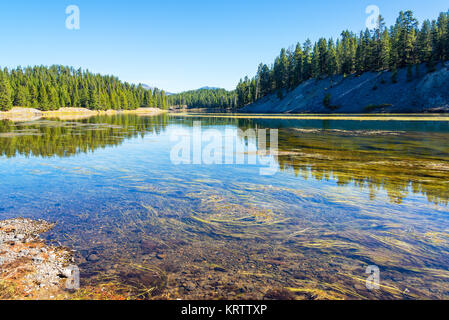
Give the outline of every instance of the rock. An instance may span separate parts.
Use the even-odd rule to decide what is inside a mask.
[[[17,234],[16,237],[16,239],[21,240],[25,239],[25,235],[23,234]]]
[[[96,254],[92,254],[88,256],[87,260],[91,262],[95,262],[100,260],[100,259]]]
[[[14,227],[10,226],[6,226],[3,231],[8,234],[11,233],[15,232],[16,230]]]
[[[141,239],[140,246],[144,254],[146,254],[161,251],[159,250],[164,247],[160,244],[155,241],[146,239],[142,240]]]
[[[221,267],[214,267],[214,271],[219,272],[227,272],[227,270],[225,268]]]
[[[37,263],[38,264],[44,263],[43,262],[43,258],[39,256],[36,256],[32,258],[33,262]]]
[[[196,287],[192,282],[188,282],[186,283],[182,286],[186,289],[184,290],[191,291],[192,291],[196,289]]]
[[[156,258],[160,260],[162,260],[166,258],[166,255],[164,254],[158,253],[157,255],[156,253]]]

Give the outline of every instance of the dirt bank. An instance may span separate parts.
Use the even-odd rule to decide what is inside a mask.
[[[337,76],[320,80],[312,79],[305,82],[289,92],[283,92],[284,97],[280,100],[276,94],[271,94],[250,105],[238,110],[244,113],[337,113],[426,113],[430,112],[441,113],[449,113],[449,61],[437,66],[436,72],[426,73],[426,66],[413,67],[411,79],[407,77],[407,68],[398,70],[397,81],[393,81],[392,72],[368,72],[361,75]]]

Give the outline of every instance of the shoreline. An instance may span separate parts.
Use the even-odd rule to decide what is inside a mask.
[[[18,299],[56,299],[66,295],[64,289],[67,278],[72,274],[69,267],[73,262],[73,252],[67,248],[56,246],[46,244],[40,236],[40,234],[50,231],[55,225],[42,220],[35,220],[19,218],[5,220],[0,220],[0,300]]]
[[[134,114],[152,116],[162,114],[169,111],[156,108],[140,108],[133,110],[101,110],[97,111],[84,108],[60,108],[59,110],[49,111],[42,111],[37,109],[24,107],[15,107],[8,111],[0,111],[0,120],[22,121],[37,120],[44,118],[57,118],[63,120],[74,120],[88,118],[93,116],[102,115],[130,114]]]
[[[340,120],[363,121],[443,121],[449,121],[449,113],[439,114],[420,113],[410,114],[394,114],[396,113],[388,114],[279,114],[269,113],[265,114],[259,113],[240,113],[218,114],[211,113],[203,114],[176,113],[172,115],[178,116],[204,118],[204,117],[211,118],[249,119],[254,119],[252,118],[271,120]]]
[[[14,218],[0,221],[0,301],[6,300],[125,300],[130,298],[128,291],[113,283],[108,283],[96,285],[85,284],[78,287],[77,281],[73,274],[77,267],[75,263],[75,251],[60,245],[49,245],[40,235],[53,229],[56,225],[43,220],[35,220],[24,218]]]

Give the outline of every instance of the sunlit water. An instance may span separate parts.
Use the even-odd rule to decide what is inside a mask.
[[[74,121],[45,120],[17,123],[0,121],[0,219],[19,217],[41,218],[58,223],[47,239],[77,250],[76,261],[80,268],[83,284],[117,283],[136,298],[261,299],[380,299],[449,298],[449,121],[435,117],[422,122],[406,116],[401,119],[312,119],[262,116],[240,117],[229,115],[177,114],[152,117],[128,115],[98,117]],[[279,150],[267,156],[279,170],[273,175],[260,175],[262,164],[193,165],[171,163],[170,152],[177,143],[173,137],[182,130],[189,135],[195,121],[200,121],[202,132],[255,128],[279,129]],[[380,289],[367,290],[367,266],[377,266],[380,271]],[[257,145],[252,139],[237,135],[239,145]]]

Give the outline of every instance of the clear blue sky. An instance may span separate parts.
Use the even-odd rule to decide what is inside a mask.
[[[394,22],[400,10],[413,10],[420,21],[425,18],[436,18],[438,13],[449,9],[449,2],[445,0],[337,0],[228,0],[224,1],[208,0],[160,0],[156,1],[150,0],[105,1],[101,0],[48,0],[44,1],[28,0],[0,1],[0,66],[14,67],[18,66],[59,64],[85,68],[97,73],[117,75],[122,80],[137,83],[144,83],[174,92],[206,86],[215,86],[233,89],[240,78],[246,75],[253,76],[260,62],[271,63],[282,47],[288,47],[309,37],[314,40],[321,36],[336,38],[343,29],[358,31],[365,28],[366,7],[373,4],[378,6],[388,25]],[[81,30],[69,30],[65,28],[66,7],[73,4],[80,8]]]

